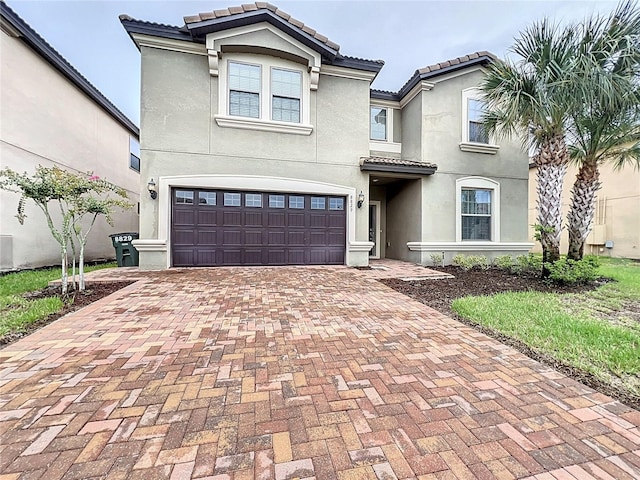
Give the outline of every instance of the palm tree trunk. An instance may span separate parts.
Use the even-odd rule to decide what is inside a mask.
[[[599,170],[596,162],[583,162],[580,167],[574,184],[571,193],[571,204],[567,219],[569,238],[568,258],[575,260],[582,260],[584,252],[584,246],[591,229],[595,211],[595,200],[597,191],[601,188],[601,184],[599,181]]]
[[[562,228],[562,190],[564,177],[566,172],[569,154],[563,137],[557,136],[544,144],[534,159],[537,166],[537,223],[541,226],[540,239],[543,251],[543,264],[554,262],[560,258],[560,239]],[[543,277],[549,274],[548,270],[543,267]]]

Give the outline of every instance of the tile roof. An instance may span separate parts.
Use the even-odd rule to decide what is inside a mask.
[[[19,38],[28,45],[37,54],[70,81],[125,128],[139,138],[139,128],[85,77],[26,22],[2,0],[0,4],[0,14],[3,20],[7,22],[20,34]]]
[[[387,157],[372,156],[368,157],[362,157],[361,162],[362,164],[366,163],[371,164],[388,165],[392,165],[416,167],[433,168],[437,168],[437,165],[429,163],[410,160],[395,158]]]
[[[261,10],[268,10],[299,29],[335,51],[339,51],[340,46],[304,23],[292,17],[288,14],[272,4],[265,2],[254,2],[256,3],[243,4],[239,6],[226,8],[184,17],[185,25],[231,16]]]
[[[434,72],[450,67],[458,65],[464,66],[465,64],[482,57],[488,57],[495,61],[497,57],[491,53],[487,51],[480,51],[460,57],[459,57],[435,64],[427,66],[417,70],[417,73],[421,74],[425,74]]]

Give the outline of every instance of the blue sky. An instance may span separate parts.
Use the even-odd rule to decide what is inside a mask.
[[[478,0],[456,1],[272,1],[273,4],[325,35],[341,46],[341,54],[372,59],[383,59],[387,63],[372,86],[386,90],[398,90],[417,68],[481,50],[487,50],[504,57],[518,32],[534,21],[546,16],[561,22],[580,21],[593,12],[606,14],[615,8],[617,1],[524,1],[484,1]],[[182,26],[184,16],[240,4],[248,1],[124,1],[8,0],[7,4],[27,22],[135,123],[139,124],[140,57],[138,51],[120,24],[118,15],[124,13],[138,19]]]

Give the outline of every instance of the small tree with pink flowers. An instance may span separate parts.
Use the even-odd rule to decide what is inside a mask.
[[[19,173],[7,168],[0,171],[0,188],[20,194],[16,218],[22,225],[26,217],[24,209],[27,201],[31,199],[43,213],[53,237],[60,246],[62,277],[62,294],[67,295],[69,287],[68,267],[69,263],[69,249],[71,249],[73,265],[73,282],[75,286],[75,272],[76,256],[78,256],[79,284],[79,291],[85,290],[84,273],[84,254],[89,234],[99,216],[104,216],[107,222],[112,225],[112,215],[115,208],[127,209],[132,207],[125,190],[91,173],[83,174],[72,173],[57,167],[49,167],[37,166],[35,174]],[[60,211],[60,216],[52,216],[51,207]]]

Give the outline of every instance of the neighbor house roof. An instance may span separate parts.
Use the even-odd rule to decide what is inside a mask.
[[[435,164],[410,160],[404,159],[385,157],[371,156],[369,157],[362,157],[360,161],[360,170],[365,171],[400,173],[404,173],[424,175],[433,175],[437,169],[437,165]]]
[[[12,34],[16,34],[22,40],[37,54],[76,86],[92,100],[125,128],[139,138],[139,128],[110,101],[77,70],[72,65],[21,18],[3,1],[0,5],[0,15],[3,24],[8,25],[12,30]]]
[[[127,15],[120,15],[121,22],[131,37],[134,33],[205,44],[206,34],[263,22],[270,23],[308,47],[321,54],[323,63],[377,73],[385,63],[380,60],[371,60],[343,55],[339,53],[340,46],[304,23],[297,20],[273,5],[265,2],[257,2],[249,4],[201,13],[184,17],[185,24],[181,27],[137,20]]]
[[[416,70],[412,76],[403,86],[398,92],[394,92],[374,89],[371,90],[371,97],[379,99],[392,100],[396,101],[401,99],[415,87],[419,82],[452,72],[478,65],[482,66],[496,61],[497,57],[491,53],[486,51],[481,51],[470,54],[427,66]]]

